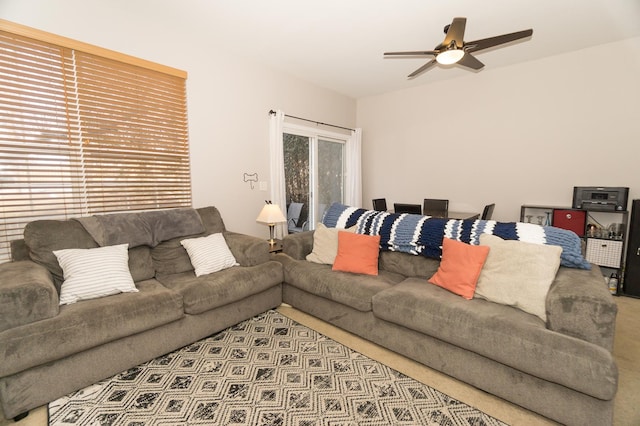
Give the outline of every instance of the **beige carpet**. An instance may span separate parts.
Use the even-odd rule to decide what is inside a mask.
[[[367,356],[385,364],[401,372],[512,425],[552,425],[556,423],[442,374],[323,322],[283,304],[278,310],[283,314]],[[619,388],[615,403],[614,425],[619,426],[640,425],[640,405],[637,400],[640,393],[640,300],[626,297],[616,297],[619,308],[614,353],[618,364],[620,375]],[[46,406],[31,411],[28,417],[17,423],[0,419],[0,426],[10,425],[33,426],[46,426],[47,422]]]

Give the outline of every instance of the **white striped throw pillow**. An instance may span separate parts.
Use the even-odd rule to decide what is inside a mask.
[[[60,305],[69,304],[82,300],[97,298],[117,294],[123,292],[138,292],[128,267],[128,244],[122,244],[89,249],[67,249],[53,251],[63,271],[64,281],[61,288]]]
[[[215,233],[208,236],[182,240],[181,244],[186,250],[189,256],[192,266],[194,267],[196,276],[199,276],[219,271],[234,266],[239,265],[231,252],[222,233]]]

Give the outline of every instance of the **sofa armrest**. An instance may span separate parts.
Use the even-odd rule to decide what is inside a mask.
[[[12,328],[56,316],[59,311],[59,298],[50,273],[46,268],[31,261],[14,261],[0,264],[0,313],[0,332]]]
[[[314,231],[299,232],[301,233],[290,234],[284,237],[283,242],[283,252],[294,259],[301,260],[305,260],[307,255],[311,253],[313,249],[313,237]]]
[[[266,240],[244,234],[228,231],[224,231],[223,235],[232,253],[240,265],[245,266],[254,266],[266,262],[270,260],[269,245]]]
[[[593,265],[592,270],[585,270],[562,267],[561,266],[547,296],[546,305],[548,329],[572,336],[598,345],[612,352],[617,312],[617,306],[607,287],[604,283],[599,266]]]

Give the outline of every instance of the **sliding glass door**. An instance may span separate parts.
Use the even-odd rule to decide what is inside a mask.
[[[345,184],[345,145],[346,141],[339,138],[334,139],[300,129],[287,129],[283,135],[283,141],[288,230],[292,233],[315,229],[315,225],[320,221],[327,207],[335,202],[344,202]]]

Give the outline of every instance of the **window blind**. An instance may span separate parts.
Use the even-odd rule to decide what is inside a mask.
[[[24,224],[36,219],[61,219],[90,214],[192,206],[186,107],[186,81],[184,76],[175,75],[6,31],[0,31],[0,261],[8,260],[10,241],[21,238]]]

